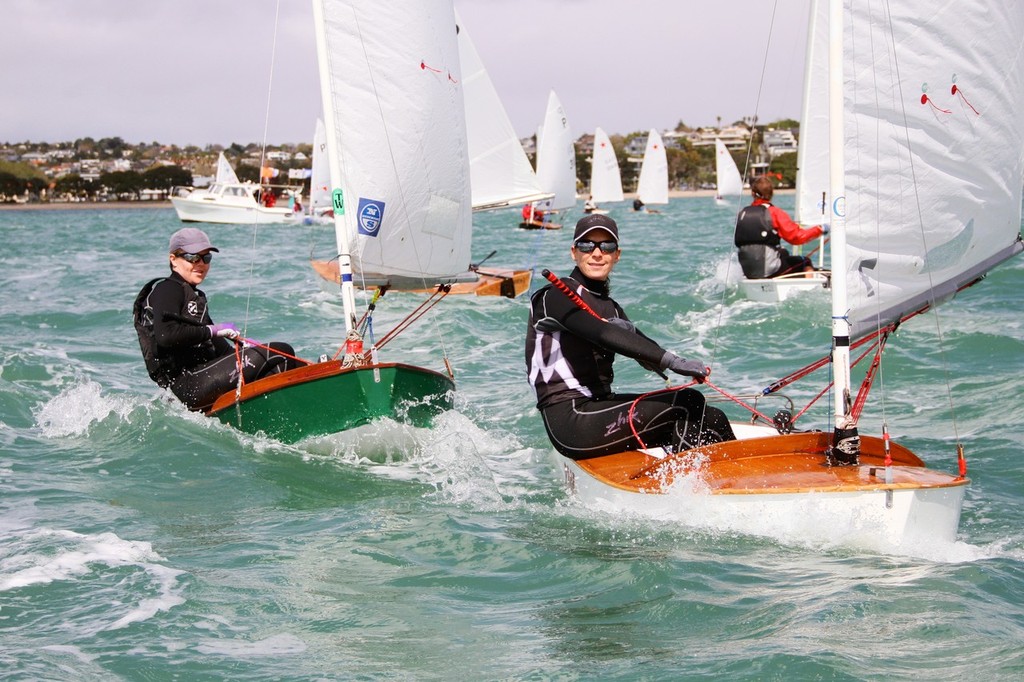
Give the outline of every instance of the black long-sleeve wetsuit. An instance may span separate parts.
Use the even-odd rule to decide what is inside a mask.
[[[618,353],[633,358],[647,369],[658,370],[666,356],[666,350],[630,325],[603,321],[615,318],[629,322],[625,312],[608,294],[607,282],[587,279],[577,267],[563,282],[605,320],[599,319],[578,307],[563,293],[550,285],[533,294],[526,343],[527,370],[548,435],[556,450],[568,457],[579,459],[621,452],[641,446],[628,424],[630,408],[638,394],[615,394],[612,390],[614,356]],[[726,414],[719,409],[706,405],[703,394],[691,388],[647,397],[637,402],[632,417],[637,432],[647,446],[662,445],[677,451],[708,443],[734,439]]]
[[[202,291],[188,283],[175,272],[153,284],[146,306],[152,309],[152,331],[159,368],[155,379],[159,385],[167,387],[188,407],[195,410],[208,408],[218,396],[234,388],[238,382],[238,364],[241,359],[245,381],[251,381],[274,372],[290,368],[299,364],[265,348],[246,347],[237,358],[233,344],[222,338],[213,337],[207,325],[213,324],[207,308],[206,296]],[[286,343],[272,342],[270,348],[290,356],[295,355],[292,347]]]

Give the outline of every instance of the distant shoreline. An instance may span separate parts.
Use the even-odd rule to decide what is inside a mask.
[[[173,205],[169,201],[125,201],[103,202],[56,202],[50,203],[0,204],[0,211],[28,211],[51,210],[120,209],[172,209]],[[670,190],[669,198],[704,197],[712,197],[716,194],[714,190]],[[795,190],[781,189],[776,190],[776,194],[783,194],[792,193]],[[631,199],[635,197],[635,193],[627,193],[624,199]]]

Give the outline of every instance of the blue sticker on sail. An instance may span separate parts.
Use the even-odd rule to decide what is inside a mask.
[[[358,234],[374,237],[377,236],[382,222],[385,206],[385,202],[360,197],[358,204],[358,217],[357,230]]]

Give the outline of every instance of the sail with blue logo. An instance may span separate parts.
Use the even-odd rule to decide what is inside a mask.
[[[397,288],[412,286],[428,287],[463,276],[470,268],[472,222],[468,151],[462,77],[452,3],[438,0],[413,3],[321,2],[324,18],[321,83],[333,187],[349,210],[336,217],[339,254],[349,254],[353,279],[358,284],[390,283]]]

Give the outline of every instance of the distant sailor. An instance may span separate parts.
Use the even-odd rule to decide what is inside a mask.
[[[810,273],[814,271],[813,265],[808,257],[791,255],[781,244],[781,239],[798,246],[828,233],[828,225],[804,229],[794,222],[786,212],[770,203],[773,196],[773,186],[770,178],[762,175],[755,178],[750,185],[754,203],[741,210],[737,218],[734,239],[744,276],[748,279],[763,279],[802,271]]]
[[[237,387],[239,361],[242,365],[245,382],[299,366],[302,362],[293,358],[294,350],[287,343],[273,342],[266,347],[240,347],[236,358],[236,344],[241,344],[240,333],[233,323],[214,324],[209,313],[205,293],[197,288],[208,274],[214,252],[219,252],[202,230],[190,227],[174,232],[169,241],[170,275],[149,281],[138,294],[133,309],[134,322],[149,376],[160,386],[168,388],[192,410],[208,408],[218,396]]]
[[[619,304],[609,296],[609,275],[621,256],[617,223],[606,215],[590,214],[577,223],[570,253],[577,267],[561,281],[601,318],[587,312],[551,284],[533,294],[525,347],[527,371],[549,439],[558,452],[573,459],[595,457],[641,447],[629,424],[630,409],[637,395],[613,393],[613,362],[617,353],[634,359],[643,367],[652,371],[669,370],[702,382],[709,372],[703,362],[686,360],[663,348],[634,327]],[[646,397],[637,403],[632,418],[635,429],[647,446],[663,445],[677,452],[704,444],[735,439],[730,425],[723,411],[706,405],[702,392],[689,388]]]

